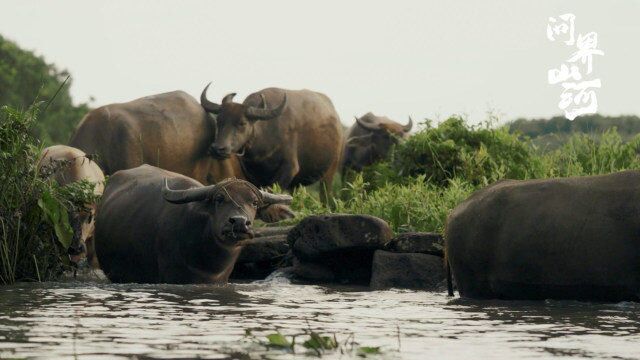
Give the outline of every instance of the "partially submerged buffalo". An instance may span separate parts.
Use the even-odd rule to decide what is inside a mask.
[[[242,179],[246,178],[237,157],[233,156],[223,159],[215,159],[208,152],[216,133],[215,118],[205,112],[196,99],[181,90],[145,97],[128,102],[106,105],[90,111],[79,124],[71,138],[70,145],[97,155],[97,161],[108,176],[120,170],[135,168],[143,164],[149,164],[190,177],[205,185],[214,184],[230,177]],[[287,206],[275,205],[260,209],[259,218],[267,222],[271,222],[294,217],[293,213]]]
[[[393,146],[403,139],[407,138],[413,126],[411,117],[406,125],[402,125],[384,116],[377,116],[369,112],[356,120],[347,133],[341,171],[344,175],[348,170],[361,171],[365,167],[370,165],[385,158]]]
[[[241,249],[242,241],[252,237],[251,226],[258,208],[266,204],[290,203],[291,199],[289,195],[276,195],[263,192],[244,180],[228,179],[215,185],[205,186],[193,179],[148,165],[144,165],[136,168],[117,172],[110,178],[99,206],[96,230],[96,249],[102,269],[112,282],[161,283],[226,283]]]
[[[58,183],[63,186],[77,181],[86,180],[95,184],[94,193],[99,196],[103,191],[105,177],[99,166],[82,151],[72,147],[61,145],[56,145],[43,149],[38,167],[41,174],[52,177]],[[84,209],[71,212],[69,218],[74,233],[68,249],[69,258],[76,265],[85,259],[94,268],[98,268],[98,262],[95,256],[93,241],[95,227],[96,203],[85,204]]]
[[[326,190],[330,191],[332,182],[340,161],[342,146],[342,129],[339,117],[331,101],[326,95],[308,90],[288,90],[277,88],[268,88],[251,94],[241,103],[233,102],[234,93],[225,96],[220,105],[206,99],[207,84],[201,95],[201,104],[208,112],[217,115],[217,133],[215,141],[211,147],[212,154],[221,159],[227,158],[233,154],[238,154],[240,163],[248,179],[258,186],[267,186],[278,183],[282,188],[289,190],[299,185],[308,185],[320,180],[321,198],[325,199]]]
[[[461,296],[477,298],[530,299],[574,299],[615,301],[640,299],[640,171],[626,171],[608,175],[524,181],[502,181],[477,192],[455,209],[448,219],[445,235],[446,254]]]

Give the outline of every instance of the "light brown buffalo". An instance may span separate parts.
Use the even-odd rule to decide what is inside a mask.
[[[349,130],[346,138],[341,171],[344,175],[348,170],[361,171],[365,167],[384,159],[395,144],[408,137],[413,125],[411,117],[406,125],[402,125],[384,116],[376,116],[370,112],[360,117],[356,117],[356,121]]]
[[[80,123],[71,138],[70,145],[83,150],[88,153],[97,155],[97,161],[108,176],[120,170],[135,168],[143,164],[152,165],[193,178],[203,184],[213,184],[230,177],[247,179],[237,158],[215,159],[207,152],[215,138],[215,119],[204,111],[196,99],[181,90],[145,97],[128,102],[112,104],[100,107],[88,113]],[[285,205],[274,205],[259,210],[259,219],[270,222],[293,217],[291,210]]]
[[[83,151],[75,148],[63,145],[56,145],[44,149],[38,164],[39,169],[41,173],[50,176],[61,185],[65,185],[82,180],[87,180],[95,184],[94,193],[99,196],[103,193],[105,176],[99,166],[93,161],[89,159]],[[85,257],[92,268],[99,268],[94,249],[94,240],[96,208],[96,203],[86,204],[85,210],[75,211],[70,214],[70,221],[73,231],[73,237],[68,252],[71,261],[77,264]]]
[[[326,200],[326,190],[330,191],[334,175],[338,167],[342,150],[342,129],[339,117],[331,101],[326,95],[308,90],[288,90],[277,88],[267,88],[251,94],[241,103],[233,102],[234,93],[225,96],[220,105],[206,99],[207,86],[201,94],[201,104],[208,112],[217,115],[217,135],[210,152],[220,159],[227,159],[233,154],[240,154],[239,161],[249,181],[259,186],[278,184],[285,189],[290,190],[299,185],[308,185],[321,180],[321,197]],[[272,108],[268,104],[276,104]]]

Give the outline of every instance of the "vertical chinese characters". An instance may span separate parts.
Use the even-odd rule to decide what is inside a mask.
[[[572,120],[581,115],[597,112],[598,107],[596,94],[594,89],[601,88],[601,82],[600,78],[592,79],[588,77],[593,71],[593,56],[598,55],[604,56],[604,51],[597,49],[597,32],[591,32],[575,36],[575,14],[563,14],[556,18],[551,16],[547,25],[547,39],[553,42],[563,40],[566,46],[574,47],[574,51],[567,60],[556,69],[548,70],[548,83],[554,85],[560,83],[563,89],[558,105],[564,112],[567,119]]]

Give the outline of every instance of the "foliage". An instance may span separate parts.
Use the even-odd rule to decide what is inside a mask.
[[[518,133],[533,139],[542,136],[552,134],[570,134],[574,133],[595,134],[600,134],[615,127],[623,138],[633,137],[635,134],[640,133],[640,118],[634,115],[612,116],[605,116],[598,114],[582,115],[571,122],[563,116],[556,116],[549,119],[517,119],[509,124],[509,131],[512,133]]]
[[[67,142],[76,124],[89,110],[87,104],[74,105],[69,90],[72,81],[67,81],[67,86],[60,87],[69,75],[65,70],[60,71],[52,64],[47,63],[43,58],[36,55],[32,51],[23,50],[14,43],[0,36],[0,104],[7,105],[20,109],[27,109],[36,99],[47,101],[55,97],[56,101],[51,103],[45,112],[38,117],[38,121],[32,126],[31,130],[34,135],[42,140],[45,145]]]
[[[360,357],[367,357],[373,355],[379,355],[383,353],[381,346],[357,346],[354,333],[350,334],[340,341],[335,333],[330,336],[322,334],[309,328],[300,333],[291,335],[284,335],[279,331],[265,335],[266,341],[254,335],[250,329],[246,329],[244,339],[248,340],[254,343],[262,345],[268,348],[275,349],[284,350],[291,353],[296,353],[297,349],[296,340],[303,337],[302,345],[309,353],[321,357],[328,353],[339,351],[342,354],[355,354]]]
[[[37,165],[42,146],[32,130],[36,123],[39,110],[35,105],[24,112],[5,106],[0,109],[0,178],[0,254],[0,283],[7,284],[19,281],[49,280],[55,278],[64,268],[66,260],[66,249],[71,235],[67,211],[75,209],[86,200],[94,196],[92,185],[78,184],[62,187],[40,175]]]
[[[444,186],[453,178],[461,178],[474,185],[485,185],[504,178],[530,178],[538,171],[539,165],[526,142],[509,133],[506,128],[491,128],[491,120],[481,126],[475,127],[467,125],[464,119],[454,115],[436,127],[429,126],[398,146],[387,162],[374,167],[373,171],[365,172],[367,182],[379,184],[381,178],[400,184],[406,180],[423,174],[428,183]]]

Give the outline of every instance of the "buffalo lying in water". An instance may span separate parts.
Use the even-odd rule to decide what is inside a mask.
[[[609,175],[524,181],[502,181],[477,192],[455,209],[448,219],[445,236],[446,254],[461,295],[474,298],[539,299],[551,298],[616,301],[640,299],[640,171],[626,171]]]
[[[147,165],[117,172],[110,178],[99,206],[96,227],[96,249],[102,269],[112,282],[163,283],[226,283],[241,249],[242,241],[252,237],[251,226],[258,208],[266,204],[289,203],[292,197],[286,195],[276,195],[263,192],[244,180],[229,179],[214,185],[204,186],[195,180],[182,175]]]
[[[78,149],[62,145],[55,145],[44,149],[38,164],[40,173],[52,177],[60,186],[83,180],[87,180],[95,184],[94,191],[95,195],[101,195],[103,191],[105,178],[103,173],[97,164],[88,158],[85,153]],[[68,249],[69,258],[73,263],[78,264],[84,259],[94,268],[99,268],[93,244],[95,225],[96,203],[85,204],[84,209],[70,213],[69,217],[73,232],[73,237]]]
[[[339,117],[330,99],[324,94],[307,90],[288,90],[277,88],[269,88],[250,94],[241,104],[233,102],[234,93],[225,96],[219,105],[206,99],[207,84],[201,95],[201,104],[208,112],[217,115],[217,135],[210,151],[219,158],[226,158],[233,154],[243,154],[239,159],[246,176],[253,183],[259,186],[267,186],[278,183],[282,188],[289,190],[299,185],[309,185],[321,179],[321,198],[326,199],[325,189],[330,191],[334,175],[338,167],[342,150],[342,128]],[[272,108],[268,104],[278,104]]]
[[[124,103],[106,105],[90,111],[79,124],[71,138],[70,145],[97,156],[96,160],[108,176],[120,170],[135,168],[143,164],[149,164],[190,177],[204,184],[213,184],[230,177],[246,178],[236,156],[225,159],[215,159],[207,152],[215,137],[215,119],[206,113],[196,99],[181,90],[145,97]],[[259,218],[268,222],[272,222],[293,217],[293,212],[287,207],[280,204],[259,209]]]
[[[411,117],[406,125],[402,125],[384,116],[376,116],[370,112],[357,119],[349,130],[346,138],[341,172],[344,174],[349,170],[360,171],[365,167],[370,165],[385,158],[393,145],[397,144],[399,140],[407,138],[413,126]]]

